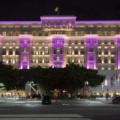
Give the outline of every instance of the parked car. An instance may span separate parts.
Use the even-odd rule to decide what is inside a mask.
[[[51,104],[51,97],[48,95],[44,95],[46,96],[43,96],[42,100],[42,104]]]
[[[115,97],[112,101],[113,104],[119,104],[120,106],[120,96],[116,96],[118,97]]]

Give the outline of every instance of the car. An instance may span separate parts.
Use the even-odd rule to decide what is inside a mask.
[[[46,96],[43,96],[42,100],[42,104],[51,104],[51,97],[48,95],[44,95]]]
[[[112,101],[113,104],[119,104],[120,106],[120,96],[116,96],[118,97],[115,97]]]

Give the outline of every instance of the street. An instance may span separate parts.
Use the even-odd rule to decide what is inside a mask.
[[[9,120],[16,120],[16,118],[18,118],[21,120],[39,120],[59,120],[57,119],[66,120],[109,120],[119,120],[120,118],[120,105],[107,104],[107,103],[96,101],[88,100],[80,102],[76,102],[72,103],[69,101],[61,100],[63,101],[58,101],[58,102],[57,106],[54,101],[51,105],[43,105],[40,103],[28,103],[24,104],[16,103],[4,103],[0,104],[0,120],[7,120],[9,117]]]

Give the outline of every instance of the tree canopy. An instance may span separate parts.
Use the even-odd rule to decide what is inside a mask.
[[[8,90],[15,89],[24,89],[25,85],[27,81],[34,81],[34,83],[38,83],[42,89],[43,88],[46,91],[48,91],[56,89],[63,90],[67,90],[72,93],[73,92],[84,87],[85,82],[88,81],[89,85],[90,86],[95,87],[99,85],[104,81],[105,77],[106,76],[100,75],[98,74],[98,70],[87,69],[84,67],[80,67],[82,66],[74,64],[72,63],[65,66],[67,67],[63,68],[53,68],[51,67],[47,68],[43,68],[39,66],[35,67],[31,67],[29,70],[25,69],[21,70],[15,69],[13,69],[13,67],[8,65],[4,65],[1,61],[0,66],[0,83],[2,83],[4,84],[6,89]]]

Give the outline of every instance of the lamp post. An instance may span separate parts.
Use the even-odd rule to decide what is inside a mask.
[[[31,98],[31,86],[33,82],[32,80],[29,84],[30,84],[30,100]]]
[[[88,80],[87,82],[86,80],[84,83],[84,102],[85,100],[85,90],[86,86],[90,85],[89,84]]]

